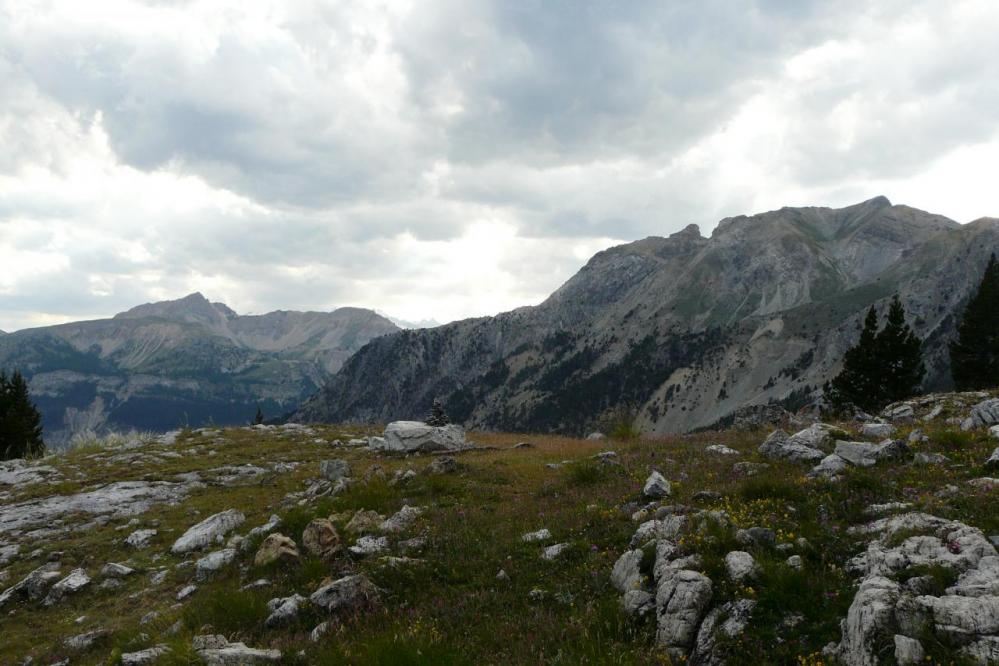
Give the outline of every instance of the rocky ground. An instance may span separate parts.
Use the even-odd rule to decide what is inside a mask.
[[[789,423],[780,431],[738,429],[653,440],[618,441],[472,433],[465,448],[459,431],[438,432],[435,448],[407,426],[393,430],[299,426],[187,431],[106,450],[96,447],[38,460],[0,463],[0,664],[70,664],[420,663],[987,664],[999,660],[999,427],[999,399],[987,394],[949,394],[922,398],[844,423]]]

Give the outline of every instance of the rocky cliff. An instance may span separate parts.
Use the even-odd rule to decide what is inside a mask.
[[[653,237],[599,252],[569,281],[538,306],[420,331],[405,331],[374,340],[362,349],[295,415],[302,420],[378,422],[422,416],[435,396],[444,398],[452,416],[472,427],[579,433],[611,418],[625,418],[647,433],[684,432],[713,424],[746,406],[779,403],[795,407],[815,396],[817,388],[838,371],[844,351],[857,339],[859,321],[870,304],[883,307],[894,292],[900,293],[916,332],[926,340],[927,388],[942,389],[950,384],[946,343],[954,334],[955,317],[979,279],[990,252],[999,249],[999,219],[982,219],[967,225],[879,198],[845,208],[791,208],[722,220],[708,238],[693,225],[666,238]]]
[[[199,293],[177,300],[142,305],[108,319],[19,331],[0,337],[0,368],[19,368],[29,379],[31,391],[43,414],[46,438],[51,444],[63,441],[76,431],[111,429],[139,429],[162,430],[188,425],[243,423],[252,418],[258,405],[271,417],[287,411],[316,390],[351,354],[373,338],[399,330],[393,323],[371,311],[346,307],[328,313],[279,311],[256,316],[240,316],[222,303],[211,303]]]

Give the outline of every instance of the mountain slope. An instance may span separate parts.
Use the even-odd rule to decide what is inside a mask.
[[[374,337],[399,330],[393,323],[371,311],[346,307],[328,313],[278,311],[262,315],[240,316],[223,304],[210,302],[198,293],[178,300],[142,305],[111,318],[20,331],[0,337],[0,367],[19,368],[27,377],[43,415],[47,441],[57,442],[82,429],[167,429],[188,425],[245,423],[260,405],[271,416],[285,412],[309,395],[355,351]]]
[[[708,239],[693,225],[667,238],[654,237],[602,251],[542,304],[486,318],[457,322],[429,330],[406,331],[375,340],[358,352],[294,418],[321,421],[383,421],[421,416],[435,397],[443,397],[454,417],[476,427],[580,433],[610,418],[626,416],[647,433],[682,432],[710,425],[745,406],[775,402],[796,405],[837,371],[844,351],[855,341],[858,321],[871,304],[881,304],[899,291],[918,333],[928,339],[929,386],[942,389],[949,383],[944,341],[953,335],[954,316],[979,278],[989,253],[999,246],[999,221],[986,219],[967,225],[878,198],[845,208],[791,208],[722,220]]]

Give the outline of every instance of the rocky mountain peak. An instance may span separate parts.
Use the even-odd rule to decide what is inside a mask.
[[[235,312],[223,303],[211,303],[201,292],[195,292],[179,299],[150,303],[137,306],[115,316],[116,319],[130,319],[154,317],[175,321],[212,325],[219,325],[236,316]]]

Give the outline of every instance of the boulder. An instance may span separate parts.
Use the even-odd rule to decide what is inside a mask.
[[[656,597],[657,621],[656,643],[665,647],[672,658],[677,659],[685,658],[692,648],[701,622],[712,598],[712,584],[710,579],[697,571],[682,569],[667,569],[659,582]]]
[[[911,452],[903,440],[886,440],[880,443],[836,441],[835,454],[852,464],[861,467],[870,467],[881,461],[902,459]]]
[[[328,612],[338,612],[342,611],[353,612],[376,606],[379,602],[379,591],[368,578],[360,574],[354,574],[320,586],[309,598],[312,604]]]
[[[569,549],[570,545],[569,543],[559,543],[545,548],[541,555],[541,559],[549,561],[552,561],[560,557],[565,551]]]
[[[933,465],[946,464],[950,461],[948,457],[942,454],[931,452],[916,452],[913,459],[913,464],[920,465]]]
[[[807,475],[812,478],[819,478],[834,479],[851,465],[843,458],[836,454],[830,454],[822,459]]]
[[[351,468],[347,460],[340,459],[332,459],[328,460],[324,460],[320,462],[320,475],[328,481],[335,482],[341,479],[350,477],[352,474]]]
[[[672,488],[670,483],[662,474],[657,471],[653,471],[647,479],[643,487],[643,496],[655,499],[668,498],[672,493]]]
[[[215,543],[220,543],[225,535],[240,525],[245,521],[245,516],[240,512],[234,509],[230,509],[213,515],[188,529],[171,547],[171,552],[175,554],[181,554],[206,547]]]
[[[730,579],[736,582],[742,582],[757,575],[759,571],[759,567],[751,554],[744,551],[732,551],[727,554],[725,558],[725,566]]]
[[[372,510],[358,509],[345,527],[346,531],[357,533],[362,533],[376,530],[386,518]]]
[[[866,423],[861,426],[861,434],[865,437],[880,439],[888,438],[894,433],[894,428],[891,424],[885,423],[878,423]]]
[[[982,464],[985,469],[992,470],[999,469],[999,446],[993,450],[993,451],[988,459]]]
[[[57,603],[67,596],[74,594],[78,592],[89,585],[92,581],[83,568],[77,568],[70,572],[70,574],[53,585],[49,591],[43,603],[47,606]]]
[[[290,538],[278,533],[273,533],[266,538],[261,544],[254,558],[254,564],[257,566],[265,566],[274,562],[279,561],[291,563],[297,562],[300,558],[300,554],[294,541]]]
[[[305,597],[295,594],[289,597],[272,599],[266,604],[270,613],[264,624],[270,628],[290,623],[298,617],[301,606],[307,601]]]
[[[418,507],[412,507],[407,505],[402,507],[397,513],[380,523],[378,529],[383,532],[388,533],[396,533],[401,532],[409,528],[418,517],[423,514],[423,509]]]
[[[342,549],[342,543],[339,534],[331,521],[323,518],[318,518],[313,520],[303,529],[302,542],[305,551],[324,560],[332,560]]]
[[[379,555],[387,551],[389,546],[388,539],[385,537],[361,536],[354,545],[349,548],[349,552],[356,557],[366,557],[374,555]]]
[[[989,429],[989,433],[991,437],[995,438],[999,438],[999,425],[994,425]]]
[[[621,602],[621,606],[624,613],[630,616],[635,616],[642,617],[655,610],[655,597],[649,592],[642,589],[633,589],[625,592],[622,597]]]
[[[531,542],[546,541],[552,539],[552,533],[547,528],[543,528],[536,531],[523,534],[521,537],[522,541],[527,542]]]
[[[999,423],[999,398],[995,398],[985,400],[975,405],[970,412],[969,417],[961,423],[962,430],[970,430],[976,428],[985,428]]]
[[[122,666],[143,666],[147,664],[155,664],[160,658],[170,652],[169,646],[161,644],[146,649],[121,655],[121,662]]]
[[[736,456],[740,455],[740,452],[727,446],[719,444],[712,444],[704,448],[706,452],[719,455],[732,456]]]
[[[198,589],[197,585],[191,584],[185,586],[180,590],[179,590],[175,596],[177,601],[183,601],[188,598],[192,596]]]
[[[143,549],[149,546],[152,538],[158,534],[157,529],[142,529],[132,532],[125,540],[125,544],[130,547],[136,549]]]
[[[744,462],[734,463],[732,469],[733,473],[741,476],[750,477],[754,476],[764,471],[770,467],[767,463]]]
[[[63,641],[63,645],[67,650],[75,652],[81,652],[90,649],[94,644],[108,636],[109,632],[105,630],[94,630],[71,637]]]
[[[898,666],[915,666],[925,663],[925,652],[921,644],[918,640],[903,635],[897,634],[894,637],[894,649],[895,661]]]
[[[818,461],[825,457],[825,453],[821,450],[799,442],[792,441],[783,430],[776,430],[770,434],[759,448],[759,453],[767,458],[788,460],[800,462]]]
[[[424,470],[425,474],[437,475],[442,474],[452,474],[458,472],[458,462],[453,456],[440,456],[432,461]]]
[[[699,666],[723,666],[728,663],[723,648],[725,644],[739,637],[745,631],[757,602],[749,599],[740,599],[726,603],[711,610],[705,617],[698,632],[693,652],[689,663]]]
[[[895,405],[891,405],[882,411],[882,417],[891,422],[911,422],[915,417],[914,405],[907,403],[902,403]]]
[[[106,563],[101,570],[101,575],[105,577],[125,577],[135,573],[135,569],[119,563]]]
[[[757,526],[746,529],[739,529],[736,533],[736,540],[743,545],[761,548],[770,548],[774,546],[776,542],[776,535],[773,530],[766,528]]]
[[[837,437],[842,437],[845,433],[840,429],[824,423],[816,423],[788,437],[787,442],[792,446],[803,446],[812,449],[817,449],[824,452],[831,449]]]
[[[598,431],[595,431],[590,433],[590,434],[586,436],[586,440],[591,441],[598,441],[606,439],[606,436],[602,433]]]
[[[848,666],[876,666],[881,663],[878,656],[879,638],[885,635],[893,635],[894,610],[900,594],[899,585],[890,579],[880,576],[873,576],[863,580],[842,624],[842,637],[838,649],[840,659]]]
[[[226,641],[224,645],[196,649],[197,654],[201,657],[208,666],[246,666],[258,664],[278,663],[282,661],[282,655],[280,650],[272,649],[259,649],[248,647],[243,642],[230,643]]]
[[[206,580],[214,574],[231,563],[236,557],[237,551],[232,548],[228,548],[221,550],[212,552],[196,561],[195,566],[196,578],[200,581]]]
[[[611,573],[611,583],[617,590],[623,594],[629,591],[641,589],[645,578],[640,569],[644,554],[641,548],[624,552],[616,562]]]
[[[465,439],[464,429],[454,423],[440,427],[434,427],[422,422],[412,421],[398,421],[389,424],[384,431],[382,441],[370,441],[369,446],[377,450],[406,453],[419,452],[448,451],[459,451],[471,448]]]

